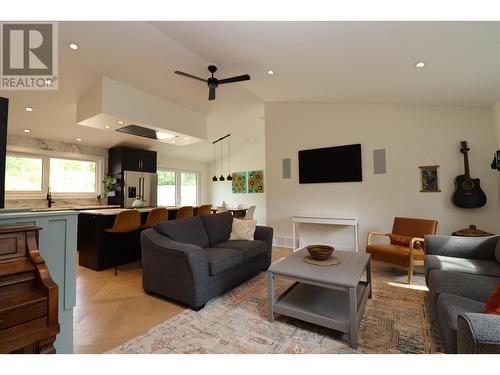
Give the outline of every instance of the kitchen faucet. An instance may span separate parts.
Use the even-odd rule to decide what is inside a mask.
[[[54,199],[53,201],[52,198],[50,188],[49,186],[47,193],[46,199],[48,203],[48,208],[51,208],[52,207],[52,203],[55,203]]]

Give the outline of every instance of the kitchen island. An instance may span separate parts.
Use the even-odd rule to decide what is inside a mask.
[[[118,257],[117,261],[118,265],[130,263],[138,260],[140,256],[140,235],[139,231],[129,233],[121,235],[118,239],[113,239],[104,229],[112,227],[117,214],[123,211],[130,210],[125,208],[114,208],[110,209],[103,209],[83,210],[79,212],[78,225],[78,239],[79,265],[96,271],[100,271],[109,268],[114,267],[114,247],[113,240],[118,241]],[[136,209],[141,213],[141,222],[145,224],[148,213],[154,208],[140,208]],[[168,209],[169,216],[169,220],[174,220],[179,207],[164,207]]]

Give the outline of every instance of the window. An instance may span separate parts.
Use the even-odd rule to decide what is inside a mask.
[[[80,193],[96,193],[96,172],[97,166],[95,161],[76,160],[68,159],[50,158],[50,178],[49,185],[52,192],[71,193],[77,192]]]
[[[54,151],[38,150],[32,154],[33,150],[9,145],[7,149],[5,187],[7,199],[36,199],[45,198],[49,186],[54,198],[94,198],[102,191],[103,167],[104,161],[102,157]]]
[[[176,206],[176,173],[172,171],[158,171],[158,195],[157,202],[158,206]]]
[[[181,205],[197,205],[197,178],[198,174],[193,172],[181,172],[181,190],[180,199]]]
[[[36,157],[13,155],[6,155],[6,162],[5,189],[7,191],[15,191],[38,192],[42,191],[43,169],[43,159],[40,157]]]
[[[188,205],[194,205],[198,204],[199,190],[199,172],[167,170],[158,170],[158,206],[165,206]]]

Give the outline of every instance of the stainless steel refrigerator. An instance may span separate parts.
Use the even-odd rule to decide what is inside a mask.
[[[145,201],[145,206],[150,207],[157,207],[157,195],[158,181],[156,173],[151,173],[131,171],[124,171],[123,174],[124,178],[123,185],[123,206],[126,208],[130,208],[137,197]]]

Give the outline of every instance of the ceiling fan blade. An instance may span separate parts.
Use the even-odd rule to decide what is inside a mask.
[[[208,100],[215,100],[215,87],[211,87],[209,90],[209,95]]]
[[[247,74],[243,75],[228,78],[219,80],[219,84],[229,83],[243,81],[250,80],[250,76]]]
[[[176,71],[173,73],[180,75],[190,78],[205,82],[207,82],[207,80],[190,74],[180,71]]]

